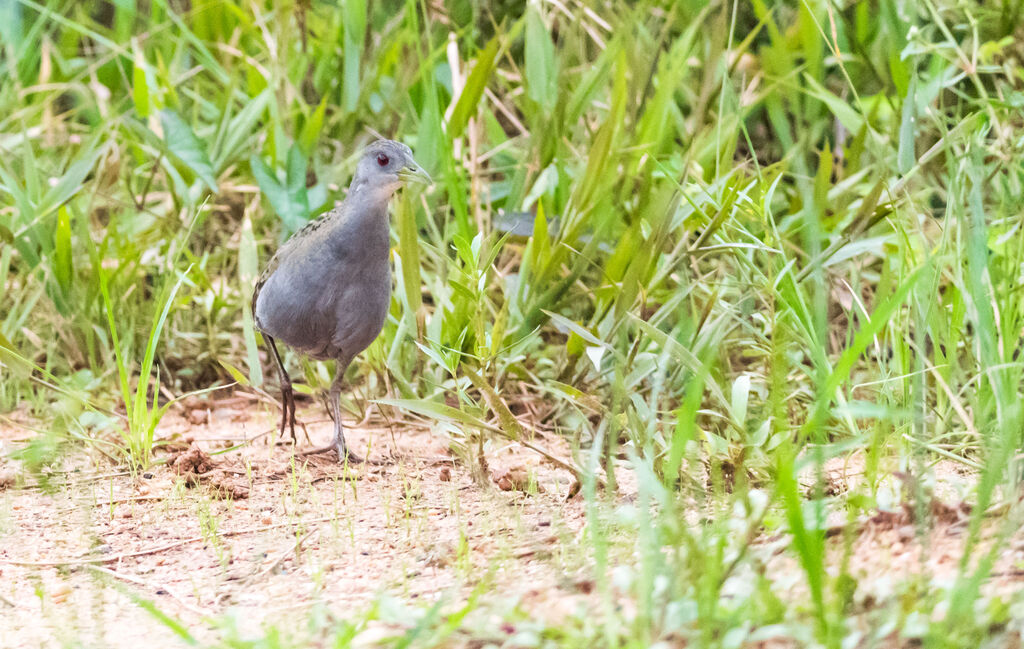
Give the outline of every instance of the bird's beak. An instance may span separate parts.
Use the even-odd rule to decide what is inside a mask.
[[[423,184],[428,186],[432,184],[432,180],[428,173],[420,167],[414,163],[409,163],[398,172],[398,177],[404,182]]]

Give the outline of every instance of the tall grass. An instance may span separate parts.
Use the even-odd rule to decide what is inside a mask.
[[[203,0],[139,4],[17,0],[0,7],[0,223],[2,408],[26,402],[42,417],[55,397],[15,364],[15,354],[64,381],[88,371],[90,400],[129,412],[127,440],[150,439],[161,407],[146,387],[154,374],[175,395],[232,380],[225,367],[243,367],[254,384],[264,377],[246,304],[258,263],[307,219],[341,199],[359,149],[377,133],[404,140],[437,180],[434,190],[398,201],[394,214],[395,295],[386,329],[353,370],[373,399],[447,420],[452,443],[468,457],[499,431],[516,438],[525,398],[541,423],[572,440],[576,465],[600,474],[610,491],[624,466],[637,472],[638,503],[617,510],[592,480],[590,548],[608,607],[598,627],[578,627],[613,646],[639,646],[676,637],[701,646],[738,646],[775,633],[833,648],[862,636],[863,618],[935,646],[966,646],[1006,620],[977,614],[994,555],[973,563],[987,512],[1010,497],[1019,482],[1021,271],[1024,262],[1021,1],[635,2],[286,2]],[[857,584],[843,561],[837,569],[825,550],[827,513],[853,518],[880,505],[878,488],[896,470],[922,478],[939,458],[978,468],[967,547],[957,583],[856,610]],[[807,585],[804,595],[779,595],[753,541],[780,529]],[[865,483],[849,494],[827,496],[819,468],[829,458],[863,458]],[[613,591],[636,599],[635,616],[614,611]],[[924,487],[903,496],[925,512]],[[924,615],[940,599],[945,615]]]

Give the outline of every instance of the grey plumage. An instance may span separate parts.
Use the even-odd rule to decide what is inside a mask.
[[[256,326],[263,334],[277,365],[282,392],[281,435],[288,425],[295,440],[295,404],[290,380],[274,341],[280,341],[317,360],[337,360],[336,375],[328,393],[336,432],[330,445],[306,453],[336,449],[340,460],[360,460],[346,448],[340,417],[340,395],[342,379],[349,362],[378,336],[385,321],[390,300],[391,283],[388,203],[395,191],[407,181],[430,182],[429,176],[418,167],[408,146],[388,140],[380,140],[368,146],[361,157],[346,200],[341,205],[305,225],[286,242],[272,258],[256,284],[252,300],[252,310]]]

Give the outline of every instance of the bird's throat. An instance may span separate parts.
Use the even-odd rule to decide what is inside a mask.
[[[337,227],[331,229],[327,234],[333,248],[340,254],[350,258],[362,259],[368,262],[374,259],[387,259],[390,246],[390,227],[387,200],[364,201],[354,202],[345,218],[340,220]]]

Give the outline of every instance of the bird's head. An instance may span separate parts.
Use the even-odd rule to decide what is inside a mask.
[[[431,178],[415,160],[409,147],[401,143],[389,140],[378,140],[366,147],[359,162],[352,183],[352,190],[364,189],[385,194],[386,198],[407,182],[431,184]]]

